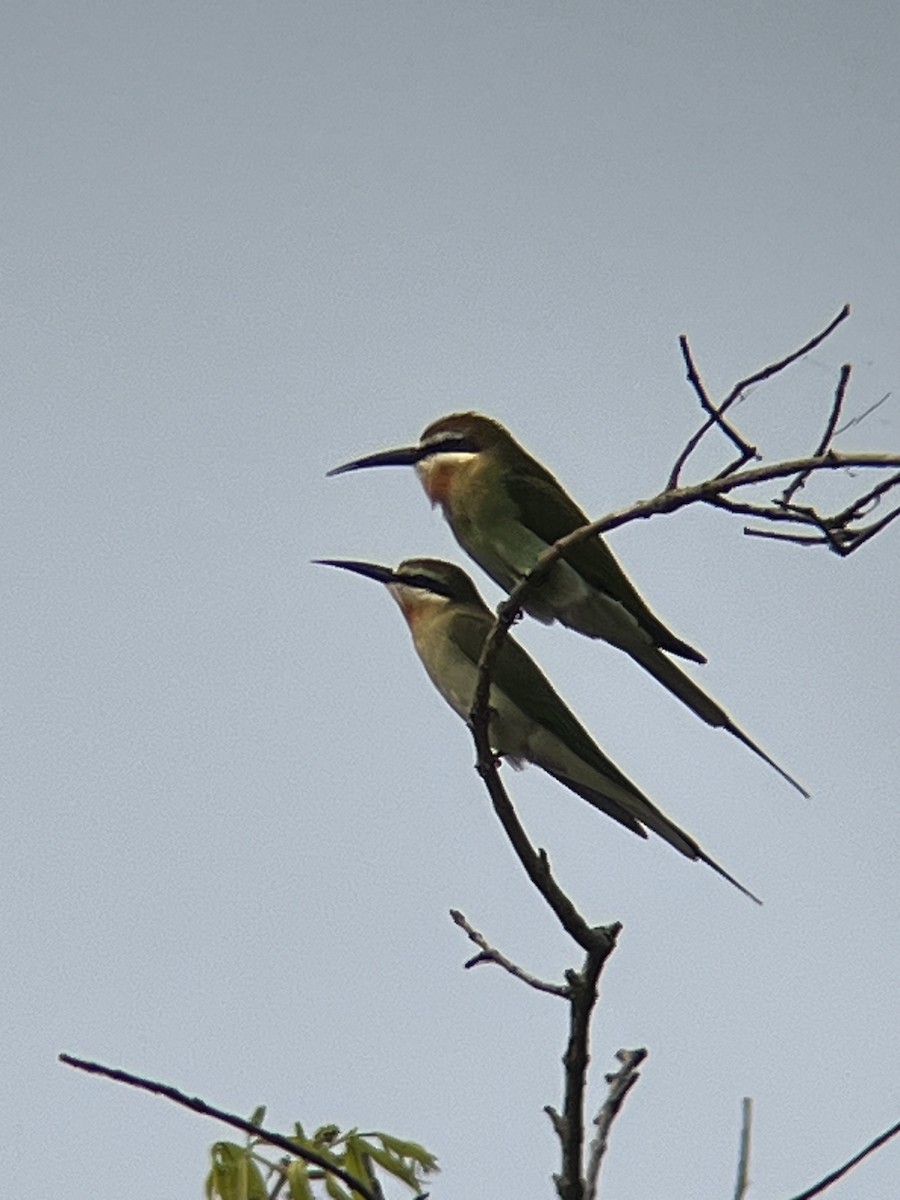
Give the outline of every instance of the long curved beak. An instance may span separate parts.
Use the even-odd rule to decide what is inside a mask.
[[[353,460],[330,470],[326,473],[328,477],[370,467],[399,465],[403,466],[414,465],[423,457],[431,452],[429,448],[418,445],[414,446],[391,449],[378,452]]]
[[[340,560],[324,559],[322,560],[311,560],[318,565],[327,565],[351,571],[386,585],[396,581],[396,573],[393,569],[377,564],[362,561],[350,560]]]

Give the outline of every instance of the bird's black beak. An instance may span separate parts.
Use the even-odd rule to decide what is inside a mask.
[[[362,561],[348,560],[337,560],[326,559],[312,561],[318,565],[327,565],[351,571],[386,585],[396,581],[397,577],[393,569],[377,564]]]
[[[433,452],[433,448],[417,446],[397,448],[374,453],[348,462],[328,471],[326,476],[333,476],[365,468],[380,466],[403,466],[414,465],[424,457]]]

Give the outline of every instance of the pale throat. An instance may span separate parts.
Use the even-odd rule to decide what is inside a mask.
[[[440,504],[446,507],[457,473],[478,457],[476,452],[448,451],[430,454],[415,464],[415,470],[420,481],[433,506]]]
[[[419,621],[445,608],[449,602],[446,597],[423,589],[396,582],[387,584],[389,592],[400,608],[410,627],[415,628]]]

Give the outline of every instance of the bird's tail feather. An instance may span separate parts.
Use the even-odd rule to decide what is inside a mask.
[[[721,876],[758,905],[762,905],[763,901],[743,885],[709,856],[698,846],[697,857],[708,865]]]
[[[809,798],[810,793],[741,729],[734,722],[725,710],[715,701],[680,667],[653,645],[630,649],[631,656],[658,681],[691,709],[694,713],[711,726],[724,728],[770,766],[804,797]]]
[[[628,812],[622,805],[600,792],[544,766],[545,770],[570,790],[632,831],[646,838],[645,825],[686,857],[690,859],[703,861],[740,891],[758,904],[762,904],[761,900],[707,854],[691,836],[683,831],[648,800],[637,792],[635,796],[635,814]]]

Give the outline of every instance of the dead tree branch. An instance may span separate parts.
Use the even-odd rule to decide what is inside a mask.
[[[267,1130],[233,1114],[216,1108],[196,1097],[190,1097],[170,1086],[93,1062],[79,1059],[66,1054],[59,1054],[59,1061],[80,1070],[105,1077],[166,1098],[181,1106],[205,1116],[209,1116],[300,1159],[339,1179],[365,1200],[379,1200],[378,1193],[367,1184],[356,1178],[324,1156],[283,1135]]]

